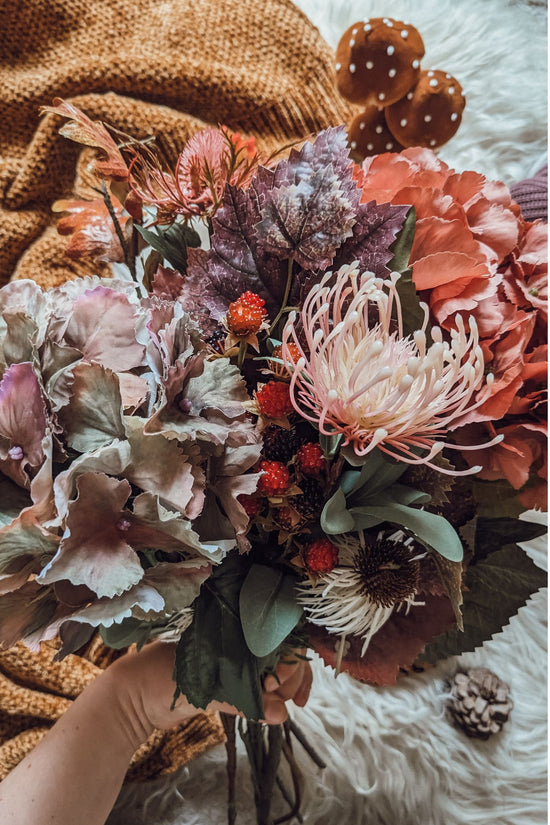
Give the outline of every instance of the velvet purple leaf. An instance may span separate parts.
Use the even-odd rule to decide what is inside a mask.
[[[357,212],[357,222],[353,228],[353,234],[338,251],[333,263],[333,269],[337,269],[343,265],[358,261],[361,271],[369,271],[380,277],[385,277],[388,273],[387,265],[392,258],[391,245],[396,239],[397,235],[402,228],[410,206],[396,206],[389,204],[377,204],[372,201],[359,206]]]

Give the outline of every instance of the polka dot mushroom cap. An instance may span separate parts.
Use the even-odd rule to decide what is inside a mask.
[[[448,73],[438,70],[421,71],[419,81],[403,98],[387,108],[385,114],[387,126],[396,139],[405,147],[420,146],[435,148],[444,144],[455,134],[460,124],[466,103],[460,83]]]
[[[337,88],[342,96],[352,103],[373,104],[384,107],[400,100],[418,80],[421,59],[424,55],[424,44],[415,26],[386,17],[362,21],[349,27],[340,40],[336,53]]]

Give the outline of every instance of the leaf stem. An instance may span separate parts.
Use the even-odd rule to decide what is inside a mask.
[[[293,276],[293,266],[294,260],[291,256],[288,260],[287,279],[281,307],[278,313],[270,327],[268,335],[271,336],[272,333],[283,314],[284,313],[289,296],[291,288]]]
[[[101,181],[100,191],[109,214],[114,225],[115,230],[123,251],[125,262],[129,269],[133,280],[137,282],[135,262],[135,256],[125,237],[118,219],[108,190],[105,181]]]
[[[235,715],[221,712],[220,716],[226,736],[225,746],[227,755],[227,763],[226,763],[228,782],[227,818],[228,825],[235,825],[236,819],[235,784],[237,762],[236,759],[235,724]]]

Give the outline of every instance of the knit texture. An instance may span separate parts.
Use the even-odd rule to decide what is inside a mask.
[[[78,147],[58,135],[60,119],[52,114],[39,119],[39,105],[50,105],[55,95],[71,101],[93,119],[104,121],[139,139],[159,134],[168,152],[176,157],[188,137],[199,128],[219,124],[255,136],[261,148],[272,150],[318,130],[347,121],[351,110],[336,92],[332,52],[309,20],[288,0],[99,0],[4,0],[1,17],[0,94],[0,286],[13,277],[31,277],[46,288],[90,271],[88,265],[68,261],[63,255],[64,242],[48,226],[52,224],[52,200],[73,195]]]
[[[530,221],[541,219],[546,222],[548,221],[548,170],[546,164],[532,177],[519,182],[511,187],[511,192],[513,197],[520,207],[525,220]]]
[[[82,656],[70,655],[60,662],[53,661],[56,651],[55,644],[43,644],[40,653],[31,653],[21,642],[8,650],[0,650],[0,780],[4,778],[36,745],[81,692],[120,653],[107,649],[97,636]],[[126,779],[132,781],[146,781],[174,771],[194,757],[224,740],[223,728],[215,714],[201,712],[180,726],[167,731],[155,731],[134,755]]]

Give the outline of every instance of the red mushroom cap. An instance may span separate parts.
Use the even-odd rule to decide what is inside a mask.
[[[459,82],[448,73],[438,70],[421,71],[418,83],[403,98],[387,108],[385,112],[388,127],[396,139],[406,147],[419,146],[435,148],[444,144],[455,134],[459,127],[466,102]]]
[[[390,18],[373,18],[353,24],[343,35],[337,48],[336,55],[337,88],[342,96],[353,103],[375,104],[380,107],[387,106],[402,98],[417,81],[420,70],[420,61],[424,54],[424,46],[421,36],[413,26]]]

